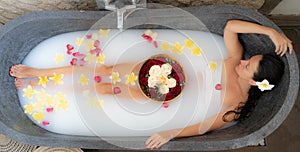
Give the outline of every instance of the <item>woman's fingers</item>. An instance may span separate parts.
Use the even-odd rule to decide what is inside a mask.
[[[160,148],[162,145],[166,143],[167,142],[160,142],[157,146],[156,148]]]
[[[152,143],[155,137],[154,136],[153,134],[152,136],[148,138],[145,144],[147,148],[151,143]]]
[[[276,44],[275,47],[276,47],[275,52],[277,55],[280,50],[280,45]]]
[[[291,54],[293,50],[292,41],[283,34],[281,33],[276,32],[278,31],[274,31],[270,36],[270,37],[274,44],[276,48],[275,49],[275,53],[278,55],[283,56],[288,50],[289,48],[289,53]]]
[[[161,142],[162,144],[162,139],[160,138],[161,139],[156,139],[155,142],[154,141],[151,147],[151,149],[155,149],[159,147],[158,146]]]
[[[283,56],[289,49],[289,53],[291,54],[293,50],[293,47],[290,40],[288,38],[287,40],[283,40],[285,41],[280,44],[277,44],[276,47],[275,53],[278,55]]]
[[[283,56],[286,52],[288,48],[287,45],[287,43],[284,43],[282,49],[281,54],[279,55]]]
[[[154,134],[150,137],[149,137],[145,143],[146,148],[149,149],[153,149],[161,147],[163,145],[176,136],[178,132],[178,130],[174,129],[176,130],[170,130],[158,132]]]
[[[159,140],[160,136],[159,136],[155,134],[153,135],[149,138],[147,140],[145,144],[145,145],[147,148],[148,149],[153,149]]]
[[[291,44],[293,42],[290,42],[289,44],[288,42],[289,53],[292,54],[293,50],[293,45]]]
[[[283,49],[283,45],[281,44],[279,44],[276,49],[276,51],[275,51],[277,55],[281,54],[281,53]]]
[[[160,137],[160,138],[155,139],[153,143],[152,141],[151,148],[151,149],[155,149],[159,148],[167,142],[168,142],[168,141]],[[149,146],[150,148],[150,145]]]
[[[155,134],[148,138],[145,144],[146,148],[149,150],[150,150],[154,149],[159,148],[170,140],[168,133],[168,131],[164,132],[156,133]]]

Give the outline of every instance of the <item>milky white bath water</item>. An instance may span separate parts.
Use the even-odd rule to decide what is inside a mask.
[[[72,74],[66,75],[62,78],[63,84],[54,84],[52,80],[48,81],[46,87],[40,85],[31,87],[36,91],[31,100],[27,96],[23,97],[24,91],[20,89],[19,93],[20,103],[29,118],[35,123],[41,127],[52,132],[73,135],[102,136],[148,136],[158,131],[185,127],[200,122],[204,119],[218,113],[222,108],[221,90],[216,90],[215,85],[221,83],[222,66],[222,62],[226,55],[226,49],[222,37],[209,33],[204,32],[183,30],[179,31],[175,30],[154,30],[158,35],[155,41],[159,44],[155,47],[154,40],[150,42],[141,37],[145,30],[126,30],[122,32],[115,30],[110,30],[106,35],[102,35],[97,31],[81,31],[62,34],[52,37],[38,44],[26,57],[23,62],[25,65],[36,68],[50,68],[66,66],[70,66],[70,62],[75,56],[68,54],[67,45],[73,46],[72,53],[78,52],[87,55],[82,66],[90,69],[85,71],[75,66]],[[94,81],[94,76],[99,75],[102,79],[101,83],[112,82],[110,78],[95,73],[94,68],[103,65],[114,65],[128,62],[139,63],[144,61],[155,54],[168,54],[179,62],[184,69],[186,77],[186,83],[180,97],[170,103],[166,109],[162,103],[145,100],[139,100],[122,98],[116,95],[102,95],[97,93],[95,89],[98,83]],[[99,47],[105,56],[102,63],[93,61],[91,56],[88,57],[90,44],[95,44],[95,39],[100,42]],[[39,98],[38,93],[45,91],[49,97],[53,99],[53,103],[49,104],[51,100],[44,98]],[[175,46],[183,47],[181,52],[172,51]],[[120,76],[121,83],[126,83],[126,77]],[[138,80],[132,87],[138,88]],[[84,76],[86,84],[81,81],[82,75]],[[27,81],[37,81],[40,79],[27,79]],[[30,112],[30,103],[34,110]],[[194,44],[188,45],[190,39]],[[200,53],[194,50],[200,48]],[[24,84],[23,89],[29,86]],[[77,64],[80,64],[78,57]]]

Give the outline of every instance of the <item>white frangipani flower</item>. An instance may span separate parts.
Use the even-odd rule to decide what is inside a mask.
[[[274,86],[274,85],[269,84],[269,82],[265,79],[261,82],[256,82],[256,84],[261,91],[267,90],[271,90]]]
[[[169,64],[167,63],[161,66],[157,65],[153,65],[150,69],[149,71],[148,86],[151,88],[155,88],[156,86],[161,94],[165,94],[169,93],[169,88],[171,88],[175,87],[177,82],[176,81],[174,78],[168,78],[168,75],[171,74],[172,68],[173,67]]]
[[[171,78],[166,81],[166,85],[170,88],[172,88],[176,86],[176,80],[173,78]]]
[[[161,67],[158,65],[154,65],[150,68],[149,72],[150,76],[160,76],[162,73]]]
[[[148,86],[154,88],[155,87],[157,82],[157,78],[154,76],[150,76],[148,79]]]
[[[166,63],[167,64],[163,64],[161,67],[162,71],[162,74],[166,76],[170,74],[171,74],[172,68],[172,66],[170,64]]]
[[[160,85],[159,86],[159,92],[162,94],[167,94],[169,91],[169,87],[167,85],[163,84],[162,84]]]

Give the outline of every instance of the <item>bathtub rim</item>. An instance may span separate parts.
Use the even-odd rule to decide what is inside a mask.
[[[267,136],[276,130],[282,123],[286,118],[290,112],[296,100],[298,92],[293,91],[299,89],[299,71],[297,59],[295,53],[292,55],[286,55],[290,71],[289,72],[290,78],[288,91],[284,101],[278,112],[274,116],[269,122],[259,129],[243,137],[237,138],[232,140],[200,142],[195,141],[193,142],[184,139],[176,140],[170,142],[160,149],[163,150],[218,150],[233,149],[242,147],[247,146],[254,143]],[[19,26],[24,23],[36,20],[48,18],[53,19],[62,19],[91,20],[95,20],[99,19],[100,14],[105,14],[110,12],[108,11],[61,11],[40,11],[23,15],[11,21],[0,28],[0,38],[4,36],[7,32]],[[49,137],[46,137],[26,135],[13,129],[8,127],[4,123],[0,122],[0,131],[6,136],[12,139],[23,143],[30,144],[36,143],[40,146],[44,146],[38,143],[44,142],[42,143],[49,142]],[[72,140],[72,145],[68,144],[70,146],[67,148],[89,148],[87,149],[98,148],[101,144],[101,148],[116,149],[124,149],[122,148],[117,148],[109,144],[102,140],[98,140],[96,136],[93,140],[99,144],[96,144],[93,142],[83,144],[82,142],[87,138],[91,139],[91,137],[87,136],[77,136],[75,140],[71,138],[75,136],[65,136]],[[233,5],[216,5],[212,6],[201,7],[204,9],[211,7],[222,7],[223,11],[229,10],[233,7],[240,11],[234,12],[240,15],[244,15],[243,13],[246,9],[262,19],[267,18],[256,12],[245,7]],[[58,142],[52,142],[50,146],[63,146]],[[184,10],[194,9],[200,7],[187,7],[189,8],[184,8]],[[142,137],[134,138],[130,137],[130,139],[145,139],[148,137]],[[275,24],[271,22],[277,29],[282,32]],[[209,148],[205,149],[206,147],[202,147],[206,145]],[[259,22],[256,18],[251,18],[255,20]],[[56,141],[56,138],[51,139]],[[220,147],[220,142],[223,143]],[[194,145],[190,147],[190,145]],[[189,148],[191,149],[184,149]]]

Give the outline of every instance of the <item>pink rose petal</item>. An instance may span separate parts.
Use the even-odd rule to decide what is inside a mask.
[[[81,59],[79,64],[80,66],[84,66],[86,63],[87,62],[83,59]]]
[[[43,126],[46,126],[50,124],[50,122],[46,121],[44,121],[42,122]]]
[[[102,52],[100,48],[97,48],[95,49],[96,53],[97,58],[101,52]]]
[[[114,94],[118,94],[121,93],[121,89],[119,87],[115,87],[113,88]]]
[[[215,89],[218,90],[222,90],[222,88],[221,84],[216,84]]]
[[[157,41],[153,41],[153,44],[155,48],[159,48],[158,47]]]
[[[52,107],[50,107],[45,109],[47,110],[45,111],[49,112],[53,112],[54,108]]]
[[[70,51],[74,49],[74,46],[70,45],[72,44],[67,44],[66,46],[68,51]]]
[[[84,54],[80,54],[79,53],[78,58],[82,59],[81,60],[85,58],[87,56]]]
[[[95,82],[100,83],[102,80],[101,76],[95,76],[94,78]]]
[[[92,49],[94,50],[90,50],[90,54],[95,54],[96,53],[96,49]]]
[[[95,47],[99,47],[100,43],[100,41],[99,40],[95,40],[94,45]]]
[[[167,103],[163,103],[163,107],[166,108],[170,107],[169,106],[169,104]]]
[[[90,34],[88,35],[86,35],[87,40],[88,39],[91,39],[92,37],[92,35]]]

